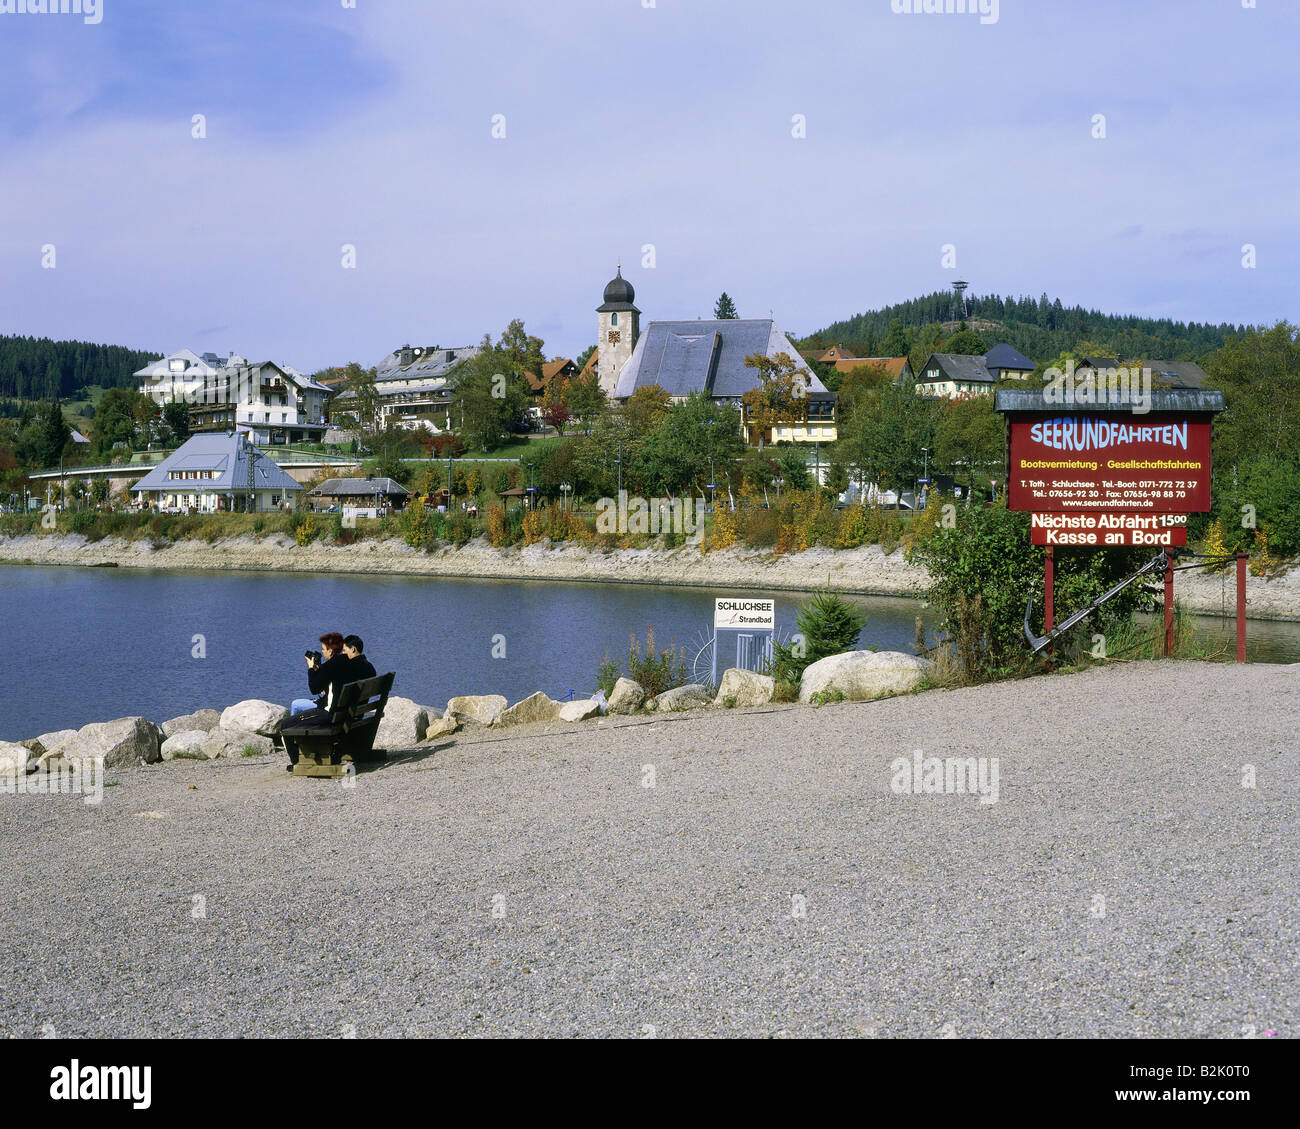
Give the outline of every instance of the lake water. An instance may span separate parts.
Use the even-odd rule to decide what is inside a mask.
[[[652,623],[660,646],[673,640],[693,655],[709,636],[713,597],[735,593],[690,588],[377,576],[325,576],[289,573],[196,572],[15,566],[0,568],[0,603],[7,642],[14,653],[0,698],[0,740],[19,740],[52,730],[137,714],[159,721],[204,707],[219,708],[250,697],[287,703],[307,693],[303,652],[326,630],[360,634],[378,671],[397,671],[394,693],[438,707],[457,694],[501,693],[513,702],[539,689],[558,699],[591,692],[602,655],[624,660],[631,630],[641,636]],[[860,646],[911,652],[917,614],[930,618],[914,600],[884,597],[847,597],[868,617]],[[1250,622],[1250,657],[1256,661],[1300,661],[1300,624]],[[778,637],[793,633],[801,596],[776,592]],[[1209,618],[1200,621],[1207,632],[1231,632],[1231,626]],[[722,653],[719,670],[733,664],[733,642]]]

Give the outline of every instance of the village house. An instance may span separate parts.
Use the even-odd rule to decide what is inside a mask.
[[[892,382],[897,383],[913,380],[913,373],[909,358],[904,356],[901,357],[871,357],[839,359],[832,364],[837,373],[846,374],[860,368],[867,367],[882,369],[888,374]]]
[[[545,396],[552,383],[558,380],[573,380],[580,372],[572,360],[560,358],[543,364],[541,375],[526,371],[523,376],[528,386],[530,398],[539,403]]]
[[[835,397],[809,368],[785,333],[770,319],[701,319],[694,321],[652,321],[640,332],[640,311],[635,307],[633,286],[621,277],[621,271],[605,288],[604,302],[598,309],[599,381],[614,401],[626,401],[637,389],[657,385],[666,391],[675,403],[703,391],[714,401],[744,411],[743,395],[761,384],[757,371],[744,363],[749,356],[760,355],[772,358],[784,353],[797,363],[806,391],[806,417],[775,424],[763,438],[765,442],[828,443],[836,439]],[[749,434],[750,442],[760,437]]]
[[[375,383],[378,399],[376,425],[381,428],[390,425],[407,429],[422,429],[436,433],[452,430],[451,410],[452,392],[450,374],[457,365],[477,355],[480,350],[477,346],[446,348],[435,346],[414,347],[407,344],[387,355],[375,367]],[[356,395],[350,391],[340,391],[335,399],[335,412],[350,411]]]
[[[235,353],[223,358],[210,352],[200,356],[184,348],[135,372],[140,392],[161,405],[181,401],[189,406],[189,425],[192,433],[236,431],[248,433],[253,442],[272,445],[320,440],[328,426],[330,389],[295,369],[269,361],[253,364]]]
[[[304,488],[251,442],[246,431],[194,435],[140,479],[130,490],[141,503],[163,509],[209,513],[238,511],[249,512],[275,511],[292,504],[292,499]]]
[[[925,362],[915,384],[917,393],[932,398],[959,399],[991,393],[1002,378],[1024,379],[1032,375],[1037,365],[1009,345],[999,344],[984,355],[969,355],[934,353]]]

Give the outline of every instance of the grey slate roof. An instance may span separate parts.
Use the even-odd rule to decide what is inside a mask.
[[[1002,343],[994,346],[985,356],[985,366],[990,370],[1005,369],[1033,371],[1036,367],[1035,363],[1008,344]]]
[[[970,383],[994,383],[994,378],[986,367],[984,357],[976,356],[934,353],[927,361],[916,379],[918,383],[948,380]],[[927,375],[932,367],[937,364],[940,370],[939,377],[931,378]]]
[[[395,350],[380,361],[376,367],[376,384],[381,385],[387,381],[403,381],[415,379],[434,381],[444,378],[458,364],[477,355],[480,350],[478,345],[452,348],[441,348],[423,347],[421,354],[410,364],[404,367],[400,365],[401,349]]]
[[[771,319],[709,319],[692,321],[656,321],[648,324],[619,376],[613,397],[624,400],[640,387],[659,384],[673,397],[683,397],[703,389],[714,398],[739,398],[760,383],[755,370],[745,366],[745,358],[755,354],[770,356],[787,352],[811,378],[809,393],[827,393],[827,389],[807,366],[792,343]]]
[[[304,489],[259,449],[247,442],[244,434],[202,433],[192,437],[154,468],[132,487],[132,492],[164,491],[201,493],[243,491],[248,489],[248,465],[251,457],[254,474],[254,490],[298,491]],[[192,480],[172,480],[167,477],[171,471],[216,471],[216,478]]]
[[[1088,366],[1097,371],[1125,365],[1139,365],[1150,369],[1153,383],[1174,388],[1203,389],[1208,387],[1208,375],[1197,363],[1184,361],[1149,360],[1139,362],[1135,359],[1118,358],[1086,357],[1079,362],[1079,367]]]
[[[311,496],[332,497],[357,496],[372,497],[377,494],[388,495],[407,495],[409,491],[391,478],[357,478],[345,479],[339,478],[329,479],[311,491]]]

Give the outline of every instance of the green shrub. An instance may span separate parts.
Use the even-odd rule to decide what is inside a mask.
[[[68,525],[70,532],[78,534],[87,534],[96,523],[96,515],[93,511],[83,510],[79,511],[72,511],[68,516]]]
[[[631,636],[628,663],[629,677],[643,687],[648,698],[668,690],[686,684],[689,678],[684,648],[676,648],[671,639],[669,646],[661,650],[656,649],[653,625],[647,627],[646,643],[643,651],[634,632]]]
[[[817,592],[801,607],[797,622],[802,641],[775,644],[771,672],[776,680],[799,684],[807,666],[823,658],[856,649],[866,618],[834,592]]]
[[[819,707],[828,704],[842,702],[846,700],[844,693],[837,688],[829,688],[824,690],[816,692],[810,695],[810,701],[812,705]]]
[[[599,666],[596,680],[597,686],[607,697],[612,693],[614,686],[621,675],[618,666],[606,652]]]
[[[474,530],[471,521],[464,513],[460,512],[453,515],[447,523],[447,539],[457,548],[464,546],[474,535]]]
[[[619,677],[624,675],[639,684],[645,691],[647,697],[652,697],[665,691],[686,684],[690,677],[684,648],[677,648],[673,642],[661,650],[656,647],[653,625],[647,627],[646,641],[643,649],[635,634],[631,632],[626,670],[622,672],[606,653],[602,660],[597,676],[597,685],[608,695]]]
[[[939,528],[927,543],[915,547],[910,558],[926,566],[932,582],[925,596],[940,614],[940,629],[955,648],[965,680],[977,681],[1010,675],[1027,666],[1033,659],[1022,629],[1026,598],[1034,594],[1030,628],[1041,632],[1044,549],[1030,545],[1029,513],[1013,512],[1002,504],[961,511],[953,528]],[[1059,619],[1081,608],[1152,557],[1150,550],[1055,549],[1055,605]],[[1131,585],[1073,630],[1079,634],[1103,631],[1137,611],[1155,607],[1155,598],[1144,593],[1140,584]]]

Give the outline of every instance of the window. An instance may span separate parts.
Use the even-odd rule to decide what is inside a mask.
[[[611,316],[611,325],[618,325],[618,312],[613,312]]]

